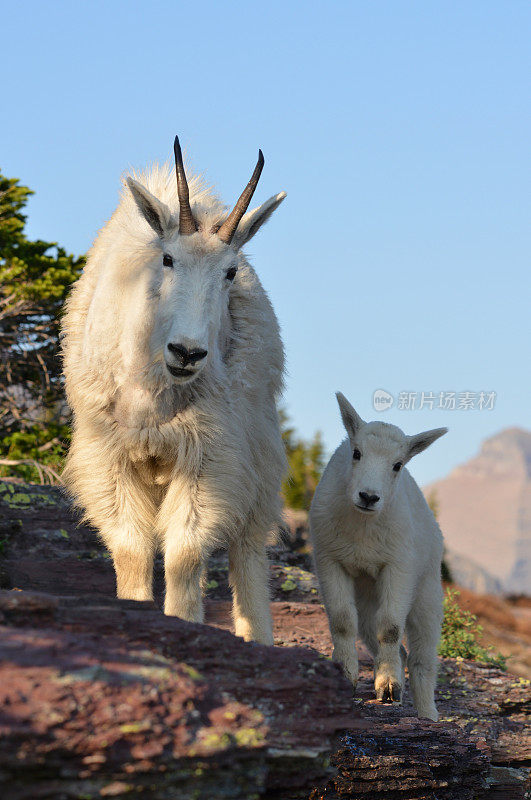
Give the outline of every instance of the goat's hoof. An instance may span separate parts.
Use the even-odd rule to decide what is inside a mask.
[[[429,707],[418,712],[418,717],[421,719],[428,719],[432,721],[437,722],[439,718],[439,715],[434,705],[433,707]]]
[[[344,675],[348,681],[352,684],[353,689],[355,690],[358,682],[358,670],[354,671],[347,668],[344,665],[342,669]]]
[[[383,703],[400,703],[402,691],[400,684],[390,681],[376,689],[376,696],[379,701]]]

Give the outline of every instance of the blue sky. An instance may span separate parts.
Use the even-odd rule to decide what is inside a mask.
[[[29,2],[3,5],[2,59],[13,71],[3,85],[0,132],[0,167],[36,191],[29,205],[29,235],[57,241],[75,253],[84,252],[114,207],[123,170],[170,157],[174,133],[178,133],[194,168],[204,172],[226,202],[232,204],[250,176],[260,146],[267,162],[255,197],[257,204],[283,188],[289,196],[273,219],[249,245],[249,254],[273,301],[281,323],[288,359],[286,406],[299,432],[307,437],[319,428],[330,451],[343,436],[333,392],[340,388],[366,419],[381,417],[411,433],[447,424],[451,432],[415,461],[411,469],[421,484],[437,478],[476,452],[481,440],[506,426],[530,424],[529,329],[529,143],[531,136],[529,96],[531,5],[519,1],[417,2],[208,2]],[[371,394],[381,387],[392,393],[424,391],[497,391],[495,410],[402,410],[374,411]]]

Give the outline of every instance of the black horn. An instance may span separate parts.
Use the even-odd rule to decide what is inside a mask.
[[[223,223],[217,232],[218,237],[224,242],[228,244],[231,242],[237,227],[248,207],[258,183],[264,164],[264,157],[262,151],[259,150],[258,160],[251,178],[234,207],[232,211]]]
[[[178,195],[180,208],[179,221],[179,233],[182,235],[191,235],[197,231],[197,225],[191,210],[189,200],[189,191],[183,163],[182,154],[178,136],[176,136],[174,142],[174,148],[176,171]]]

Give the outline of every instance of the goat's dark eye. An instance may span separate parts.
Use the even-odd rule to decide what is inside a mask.
[[[163,257],[163,265],[167,267],[173,267],[173,258],[168,254],[164,254]]]
[[[397,462],[393,465],[393,470],[398,473],[403,465],[402,462]]]
[[[233,281],[235,277],[237,271],[237,267],[232,267],[228,269],[226,273],[226,277],[229,281]]]
[[[359,461],[361,458],[361,452],[356,447],[353,452],[353,459]]]

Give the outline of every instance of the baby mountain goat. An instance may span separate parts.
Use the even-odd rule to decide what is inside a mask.
[[[356,685],[358,676],[358,660],[354,642],[358,633],[374,656],[375,689],[377,698],[383,701],[400,701],[403,688],[406,653],[400,642],[406,632],[409,651],[407,663],[413,700],[419,716],[437,720],[438,716],[434,701],[437,666],[437,652],[442,620],[442,594],[440,571],[443,549],[442,536],[434,517],[416,483],[404,466],[415,455],[421,452],[447,431],[444,427],[408,437],[396,426],[379,422],[365,423],[342,394],[338,393],[337,398],[348,437],[335,451],[316,490],[310,513],[310,521],[316,566],[334,645],[334,659],[341,663],[348,678]]]
[[[246,214],[264,163],[261,151],[253,176],[231,213],[194,177],[188,187],[179,142],[175,139],[176,179],[167,168],[154,168],[126,181],[119,206],[96,239],[83,274],[71,292],[64,321],[64,367],[68,400],[74,413],[73,437],[65,474],[65,482],[112,553],[119,597],[145,601],[152,599],[153,560],[157,549],[164,552],[166,589],[164,613],[202,622],[201,578],[210,552],[220,546],[228,547],[236,634],[268,644],[273,643],[268,597],[268,573],[265,542],[280,513],[280,485],[286,464],[275,399],[282,386],[284,358],[277,320],[262,285],[241,250],[280,205],[286,193],[278,194]]]

